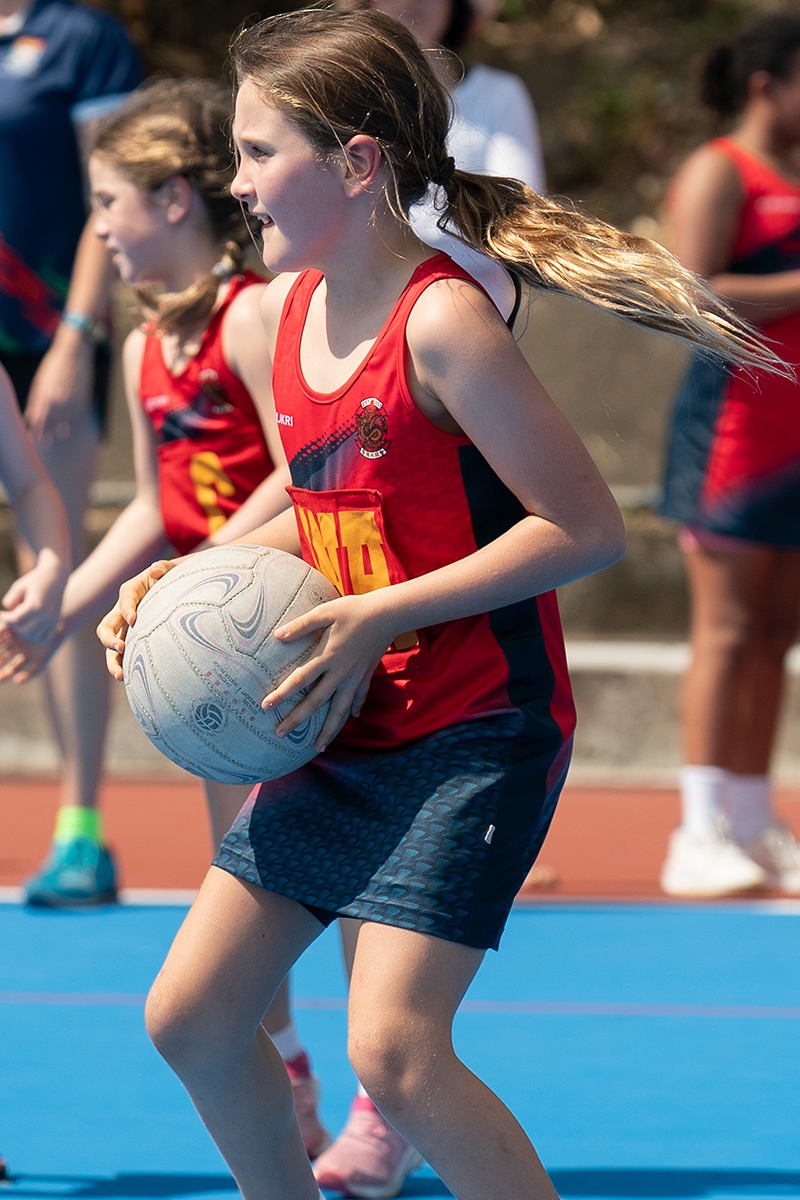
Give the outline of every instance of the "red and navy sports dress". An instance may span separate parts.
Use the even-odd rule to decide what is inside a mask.
[[[703,531],[780,546],[800,546],[800,391],[796,383],[764,373],[756,374],[730,369],[707,356],[695,355],[677,395],[669,442],[663,514]],[[728,138],[719,138],[710,144],[730,157],[739,170],[745,197],[729,272],[754,275],[765,275],[800,268],[800,184],[792,183]],[[770,322],[762,329],[772,348],[787,362],[800,370],[800,312]]]
[[[198,352],[178,374],[171,373],[164,362],[161,339],[154,331],[147,335],[140,373],[140,401],[156,432],[160,503],[167,537],[180,554],[188,553],[226,522],[273,469],[258,413],[248,390],[225,362],[222,346],[222,325],[230,304],[244,288],[264,281],[253,273],[236,277],[203,334]]]
[[[548,594],[481,615],[404,633],[388,650],[373,677],[360,718],[351,718],[329,749],[300,771],[257,787],[220,848],[215,864],[251,882],[300,901],[324,922],[339,914],[395,925],[481,948],[497,946],[511,904],[543,841],[566,773],[575,721],[555,596]],[[526,512],[468,438],[441,432],[415,406],[407,381],[406,324],[417,299],[435,280],[474,280],[442,253],[417,268],[364,362],[340,389],[324,396],[308,387],[300,367],[300,344],[312,295],[323,279],[317,271],[301,274],[286,299],[277,341],[273,379],[277,418],[292,475],[292,495],[304,559],[315,566],[344,594],[361,594],[433,571],[473,553],[521,520]]]

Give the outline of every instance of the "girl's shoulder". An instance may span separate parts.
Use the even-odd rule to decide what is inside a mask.
[[[487,338],[505,346],[510,335],[507,325],[494,303],[478,284],[462,277],[455,276],[437,279],[426,287],[417,298],[409,314],[406,329],[406,340],[412,356],[467,353],[469,348],[476,340],[485,345]]]
[[[676,175],[670,190],[670,206],[682,197],[699,195],[737,197],[741,199],[744,193],[740,168],[734,157],[729,151],[726,139],[714,139],[698,147],[684,162]]]
[[[141,363],[148,338],[147,333],[143,327],[139,326],[130,331],[124,341],[122,349],[122,357],[123,367],[126,375],[133,370],[137,370]]]
[[[223,324],[226,330],[239,329],[245,333],[255,323],[260,326],[260,307],[265,292],[269,285],[267,280],[252,280],[241,288],[226,308],[223,318]]]

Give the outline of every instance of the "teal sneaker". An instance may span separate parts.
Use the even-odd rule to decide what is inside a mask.
[[[27,879],[23,885],[25,903],[32,906],[68,908],[113,903],[117,898],[114,862],[108,850],[88,838],[79,837],[67,842],[53,842],[49,856],[38,872]]]

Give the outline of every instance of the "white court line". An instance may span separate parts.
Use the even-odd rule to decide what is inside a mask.
[[[128,906],[166,906],[187,907],[192,904],[197,894],[195,889],[164,889],[132,888],[120,890],[119,903]],[[0,904],[21,904],[23,900],[23,890],[19,887],[0,887]]]
[[[673,675],[682,675],[689,665],[690,657],[689,647],[686,643],[668,642],[596,640],[569,640],[566,644],[568,665],[571,671],[607,671],[625,673],[649,673]],[[795,675],[800,674],[800,646],[796,646],[790,651],[787,662],[788,673]]]

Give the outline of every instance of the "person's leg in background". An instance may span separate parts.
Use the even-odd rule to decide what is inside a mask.
[[[800,606],[800,552],[729,539],[706,543],[683,539],[692,606],[692,662],[685,681],[683,700],[683,729],[686,764],[681,775],[682,824],[673,836],[661,879],[665,892],[681,895],[726,895],[768,885],[789,892],[800,892],[800,850],[789,831],[774,818],[769,769],[783,687],[785,657],[796,636]]]
[[[116,881],[113,861],[104,842],[101,816],[97,807],[99,782],[102,772],[109,703],[109,680],[102,650],[90,625],[65,642],[45,671],[44,683],[54,731],[62,757],[61,799],[50,854],[41,868],[24,885],[27,902],[37,905],[68,906],[108,902],[116,898]],[[80,418],[54,430],[52,437],[36,443],[40,455],[64,501],[69,516],[74,564],[80,561],[85,552],[84,518],[101,434],[97,406]],[[3,358],[23,408],[41,355],[8,356]],[[106,357],[97,373],[95,389],[99,398],[107,382],[107,351],[102,350]],[[18,544],[19,570],[27,570],[32,563],[31,550],[23,543]]]

